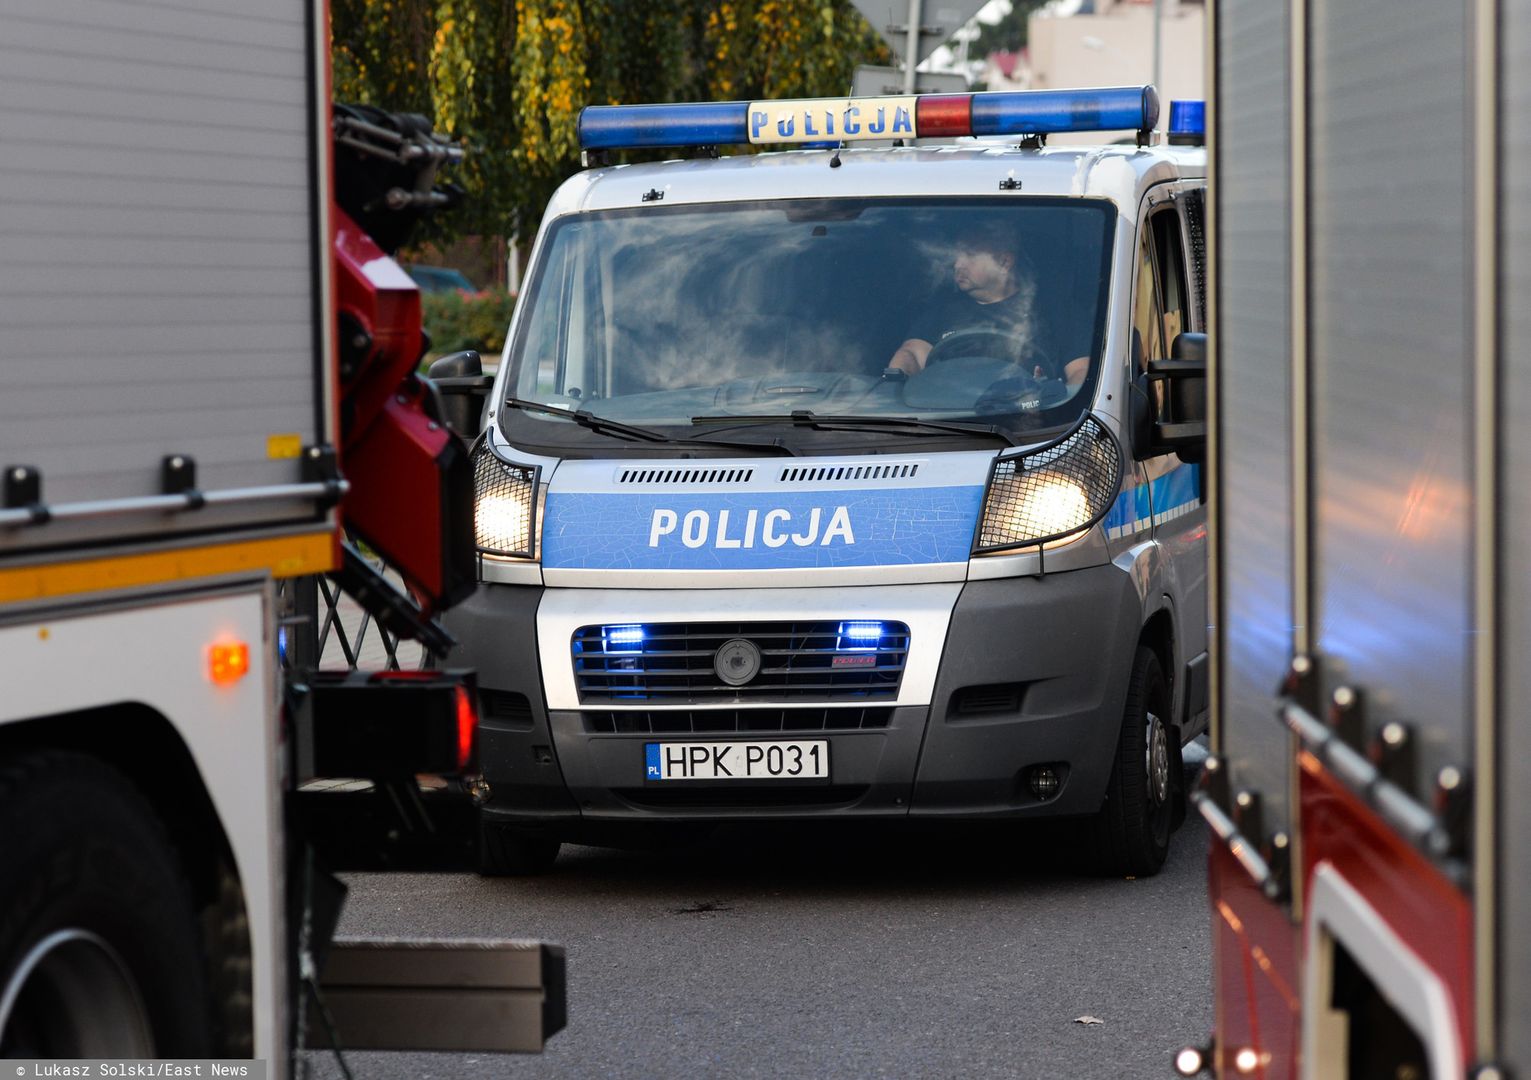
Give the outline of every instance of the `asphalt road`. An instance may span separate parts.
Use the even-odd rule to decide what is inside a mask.
[[[650,853],[567,847],[552,875],[531,880],[482,880],[472,876],[354,875],[343,932],[376,935],[516,936],[560,942],[568,949],[570,1023],[539,1056],[354,1053],[348,1059],[357,1077],[636,1077],[899,1077],[1151,1078],[1172,1076],[1172,1052],[1211,1030],[1205,829],[1193,814],[1179,834],[1165,870],[1149,880],[1093,879],[1069,871],[1065,839],[1009,829],[968,834],[946,829],[724,831],[700,846]],[[310,1057],[313,1077],[340,1076],[332,1060]]]

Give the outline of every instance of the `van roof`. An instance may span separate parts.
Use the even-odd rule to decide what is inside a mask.
[[[798,150],[683,159],[652,163],[591,168],[566,181],[550,201],[547,216],[626,207],[805,198],[999,195],[1008,190],[1018,194],[1109,198],[1130,214],[1145,189],[1160,182],[1206,176],[1206,150],[1198,146],[1068,146],[1023,150],[1011,140],[963,140],[952,144],[879,149],[863,148]],[[1019,181],[1019,188],[1000,186]]]

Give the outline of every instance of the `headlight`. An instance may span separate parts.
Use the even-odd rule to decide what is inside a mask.
[[[474,453],[475,501],[475,541],[478,551],[493,555],[528,559],[535,557],[535,502],[538,470],[533,467],[516,465],[503,461],[491,452],[486,443],[481,442]]]
[[[1058,442],[1024,455],[1002,456],[995,461],[985,498],[984,512],[975,551],[979,553],[1017,547],[1038,545],[1085,530],[1106,514],[1119,489],[1122,456],[1114,437],[1092,416]]]

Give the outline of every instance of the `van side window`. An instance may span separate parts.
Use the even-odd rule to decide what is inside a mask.
[[[1162,326],[1161,345],[1164,351],[1156,354],[1156,358],[1168,357],[1176,337],[1183,331],[1190,329],[1186,270],[1180,218],[1175,209],[1165,209],[1156,212],[1150,217],[1149,222],[1158,274],[1160,311]]]
[[[1152,228],[1145,228],[1141,235],[1138,265],[1134,296],[1131,360],[1134,375],[1143,372],[1150,358],[1161,358],[1166,356],[1162,339],[1162,324],[1154,264]]]

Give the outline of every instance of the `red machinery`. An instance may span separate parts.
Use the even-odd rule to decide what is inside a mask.
[[[341,382],[341,460],[352,490],[342,506],[348,527],[399,571],[426,617],[462,599],[475,588],[471,471],[465,449],[447,427],[438,395],[415,371],[426,347],[418,287],[391,258],[424,212],[454,203],[457,189],[435,186],[437,166],[461,157],[461,151],[433,136],[424,118],[337,105],[335,119],[336,150],[335,269],[339,317],[338,347]],[[421,512],[440,515],[435,528],[419,528]],[[358,570],[356,560],[347,559],[349,574]]]

